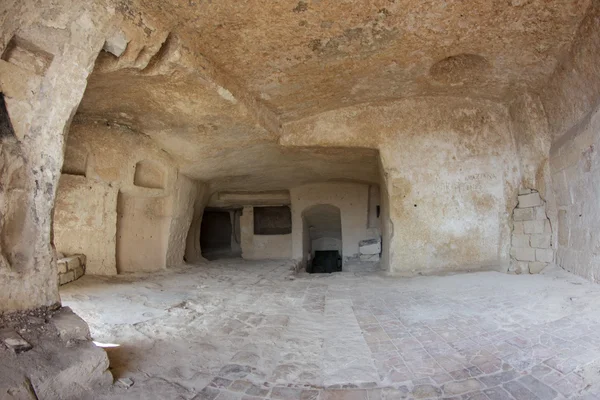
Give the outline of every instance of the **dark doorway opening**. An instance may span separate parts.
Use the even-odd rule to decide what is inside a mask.
[[[303,221],[303,249],[304,255],[303,259],[306,265],[306,271],[309,273],[329,273],[341,271],[343,262],[342,255],[343,246],[342,241],[342,235],[341,212],[338,207],[330,204],[319,204],[308,207],[302,213]]]
[[[232,212],[225,210],[206,210],[203,215],[201,226],[200,242],[202,254],[206,259],[211,260],[236,256],[232,250],[232,239],[233,235]]]

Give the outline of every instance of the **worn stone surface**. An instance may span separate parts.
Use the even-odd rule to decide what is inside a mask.
[[[590,280],[598,280],[599,197],[598,140],[600,2],[593,0],[514,0],[501,2],[335,1],[211,2],[171,0],[165,2],[96,0],[47,2],[7,0],[0,5],[0,90],[6,105],[0,127],[0,313],[57,305],[59,285],[83,276],[83,266],[57,265],[58,254],[85,253],[91,274],[160,271],[187,261],[200,261],[199,236],[203,209],[222,192],[290,191],[294,228],[288,237],[244,236],[246,258],[292,258],[285,271],[306,263],[314,249],[338,248],[345,258],[360,258],[359,240],[382,236],[381,264],[389,274],[406,275],[489,269],[519,274],[545,272],[553,262]],[[267,296],[244,292],[237,298],[227,297],[241,287],[232,276],[207,277],[234,290],[181,303],[145,302],[144,321],[126,322],[124,336],[140,334],[147,355],[158,350],[146,338],[164,332],[152,325],[156,308],[174,319],[170,322],[201,331],[199,337],[215,336],[194,350],[204,359],[165,375],[142,375],[147,388],[159,387],[163,398],[237,399],[255,397],[309,400],[319,397],[368,398],[374,389],[373,398],[455,396],[473,399],[595,396],[594,379],[578,368],[596,357],[595,320],[585,307],[532,303],[515,291],[518,302],[487,286],[486,296],[470,296],[473,304],[453,297],[452,291],[430,293],[402,292],[378,275],[364,277],[378,268],[353,264],[352,287],[289,277],[284,288],[302,288],[289,297],[267,278],[252,276],[254,289],[270,289]],[[77,381],[106,379],[106,357],[90,345],[80,331],[66,359],[90,352],[86,363],[57,360],[55,370],[9,380],[16,397],[76,398]],[[477,378],[507,369],[526,375],[485,388]],[[231,360],[211,364],[212,351],[225,343]],[[238,314],[227,314],[238,305],[264,305],[260,313],[244,309]],[[332,231],[315,221],[336,219],[341,221]],[[277,343],[292,344],[280,358],[273,353]],[[244,391],[231,382],[244,379],[254,385]],[[282,386],[284,382],[307,383],[316,389]],[[561,308],[581,313],[551,319]],[[337,214],[309,208],[329,205],[340,210]],[[529,283],[544,277],[507,276]],[[375,258],[378,249],[365,250],[361,257]],[[250,211],[244,217],[246,233],[250,233]],[[454,315],[436,319],[453,305]],[[394,307],[396,296],[402,297],[402,309]],[[422,316],[413,307],[430,306]],[[275,317],[264,310],[287,310]]]
[[[430,3],[373,1],[359,5],[350,3],[342,5],[336,2],[275,2],[266,7],[257,2],[239,3],[224,3],[217,6],[175,0],[167,7],[144,3],[145,11],[172,26],[181,26],[180,31],[194,49],[222,67],[225,73],[238,80],[266,104],[288,119],[293,119],[325,109],[354,104],[400,97],[456,94],[489,98],[503,98],[514,88],[539,87],[553,70],[562,48],[572,40],[573,30],[581,20],[590,2],[553,1],[505,2],[492,5],[482,1],[455,4],[451,7]],[[484,35],[479,27],[481,21],[487,21]],[[130,7],[135,11],[137,3],[133,2]]]
[[[81,254],[77,254],[68,257],[60,258],[57,262],[57,266],[59,279],[59,283],[61,286],[79,278],[84,275],[86,266],[86,259],[85,255]]]
[[[0,339],[7,348],[18,354],[19,353],[30,350],[32,347],[32,345],[22,338],[18,333],[11,329],[7,328],[0,330]]]
[[[52,316],[51,323],[56,329],[60,338],[65,341],[74,340],[79,340],[81,341],[90,340],[90,332],[87,323],[74,313],[72,311],[69,307],[63,307]]]
[[[546,399],[555,392],[574,399],[598,389],[600,378],[593,371],[600,359],[600,324],[595,305],[600,299],[599,287],[555,267],[548,267],[542,274],[523,276],[486,272],[438,277],[390,278],[379,272],[345,272],[321,276],[301,274],[289,281],[291,262],[223,260],[171,270],[159,275],[100,277],[87,276],[61,289],[62,300],[89,321],[93,337],[99,342],[120,345],[107,349],[115,376],[132,378],[136,384],[127,389],[115,387],[106,393],[96,393],[94,398],[144,398],[149,392],[158,398],[195,398],[244,398],[302,399],[327,398],[380,399],[451,398],[455,396],[485,400],[484,392],[500,398],[505,393],[532,393]]]
[[[0,35],[0,53],[2,57],[2,89],[10,87],[5,100],[15,133],[15,137],[3,136],[0,140],[0,170],[3,184],[0,190],[0,212],[2,216],[0,224],[0,310],[5,311],[24,310],[58,303],[58,277],[56,271],[56,260],[51,242],[52,212],[63,157],[64,135],[81,99],[96,57],[103,45],[106,26],[114,14],[108,11],[103,4],[94,2],[86,3],[66,1],[56,4],[41,4],[35,1],[9,2],[0,5],[2,24]],[[36,79],[25,78],[26,84],[16,87],[10,83],[24,79],[23,72],[27,76],[34,74]]]
[[[600,5],[596,2],[580,27],[573,46],[554,74],[552,84],[542,93],[542,99],[547,110],[549,123],[554,139],[550,153],[550,166],[554,191],[556,199],[556,208],[553,213],[558,232],[556,239],[557,245],[556,260],[557,264],[568,270],[595,281],[600,277],[598,248],[597,244],[600,233],[600,213],[597,205],[600,200],[598,189],[600,130],[600,124],[598,66],[600,59],[600,52],[596,44],[600,29]]]
[[[84,398],[98,388],[108,389],[113,382],[111,374],[108,370],[109,362],[106,352],[93,344],[89,338],[89,331],[85,322],[73,314],[69,308],[55,310],[41,310],[0,316],[0,324],[28,342],[28,351],[17,353],[0,344],[0,398],[13,400],[30,399],[65,399],[72,400]],[[79,319],[77,323],[73,325],[73,318]],[[68,341],[64,334],[68,331],[69,336]],[[84,329],[88,335],[80,335]],[[0,339],[5,337],[0,333]],[[67,325],[71,326],[65,331]]]
[[[509,262],[510,237],[509,214],[516,205],[517,159],[510,132],[507,110],[494,103],[457,99],[445,99],[420,98],[385,103],[355,106],[326,112],[284,125],[282,143],[286,145],[303,146],[312,143],[324,146],[349,146],[376,147],[380,149],[382,201],[383,261],[393,273],[408,274],[476,268],[500,268]],[[428,123],[421,115],[436,115],[436,123]],[[453,148],[446,143],[462,143]],[[455,121],[457,114],[465,117]]]

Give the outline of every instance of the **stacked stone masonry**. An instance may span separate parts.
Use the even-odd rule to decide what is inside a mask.
[[[66,257],[65,257],[58,260],[57,265],[58,266],[59,284],[61,286],[74,281],[78,279],[85,274],[86,264],[86,259],[85,255],[81,254],[78,254]]]
[[[518,204],[513,213],[513,220],[514,222],[511,240],[511,265],[509,272],[520,274],[521,273],[528,273],[535,274],[540,272],[550,263],[554,262],[554,251],[552,247],[552,229],[550,221],[546,213],[546,206],[545,202],[537,191],[530,189],[523,189],[519,191],[518,200]]]
[[[359,251],[360,255],[359,257],[361,261],[371,261],[375,262],[380,260],[381,246],[381,239],[379,236],[378,238],[372,239],[363,240],[359,242]]]

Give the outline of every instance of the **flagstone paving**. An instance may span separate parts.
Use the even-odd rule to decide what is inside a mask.
[[[95,341],[116,346],[107,348],[115,378],[131,378],[135,384],[128,388],[117,383],[108,393],[96,394],[92,398],[188,399],[205,400],[255,400],[266,398],[277,400],[367,400],[444,398],[471,400],[530,399],[600,399],[600,287],[554,267],[539,275],[509,275],[493,272],[407,278],[390,277],[361,265],[353,265],[350,272],[327,274],[292,274],[292,262],[223,260],[149,275],[127,275],[115,277],[85,277],[61,289],[62,301],[89,322]]]

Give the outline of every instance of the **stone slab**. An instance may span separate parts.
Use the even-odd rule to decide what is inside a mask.
[[[533,193],[521,195],[518,196],[518,208],[525,208],[536,207],[542,205],[543,203],[539,193],[535,192],[533,192]]]
[[[544,262],[548,263],[553,262],[554,258],[554,251],[551,249],[537,249],[535,250],[536,254],[536,261]]]
[[[525,221],[524,224],[524,233],[527,234],[543,234],[545,230],[545,225],[546,221],[542,220],[535,220],[531,221]]]
[[[526,234],[513,234],[511,239],[511,243],[513,247],[517,247],[522,248],[530,247],[530,236]]]
[[[516,208],[513,213],[513,217],[514,221],[527,221],[534,220],[535,218],[535,213],[533,208],[530,208],[522,209]]]
[[[4,345],[15,353],[21,353],[30,350],[32,347],[32,345],[26,341],[15,331],[11,329],[2,329],[0,332],[0,339]]]
[[[128,41],[125,35],[122,31],[118,31],[108,38],[107,38],[103,48],[103,50],[108,52],[116,56],[116,57],[120,57],[123,53],[127,47]]]
[[[530,244],[532,248],[546,249],[550,247],[551,243],[551,235],[549,234],[532,234],[530,238]]]
[[[56,328],[61,339],[66,341],[71,340],[90,340],[91,336],[87,323],[73,312],[69,307],[64,307],[56,313],[55,313],[50,321]]]
[[[537,274],[541,272],[547,265],[546,263],[542,262],[531,262],[528,264],[529,268],[529,273],[532,274]]]
[[[368,255],[379,254],[381,253],[381,245],[380,241],[375,243],[369,244],[359,246],[359,253],[362,254]]]
[[[521,261],[536,261],[536,254],[535,249],[529,248],[512,248],[511,250],[511,254],[516,260]]]

